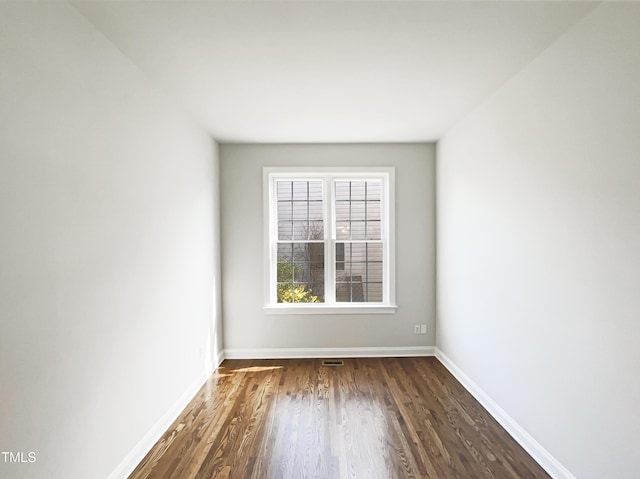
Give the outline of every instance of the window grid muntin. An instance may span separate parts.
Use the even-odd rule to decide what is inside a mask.
[[[342,281],[336,276],[335,286],[336,290],[336,303],[361,302],[369,302],[380,303],[384,301],[384,244],[382,240],[379,241],[340,241],[336,242],[336,249],[338,244],[344,244],[345,255],[344,256],[344,271],[347,271],[348,264],[348,273],[346,276],[347,281]],[[378,300],[370,300],[370,285],[379,284],[381,288],[381,298]],[[354,250],[353,245],[364,244],[364,260],[354,260]],[[372,278],[371,269],[375,265],[380,265],[380,280],[377,281]],[[377,255],[380,259],[371,259],[370,256],[371,251],[369,247],[375,245],[380,245],[380,250]],[[360,285],[362,288],[362,300],[358,299],[354,300],[354,285]],[[344,288],[348,284],[349,300],[341,300],[340,287]],[[354,270],[354,265],[361,265],[364,269],[364,279],[361,275],[353,274],[359,272]],[[353,281],[360,276],[361,281]],[[336,271],[340,271],[337,264],[336,260]]]
[[[326,198],[324,181],[320,179],[308,178],[310,179],[277,179],[275,185],[277,240],[294,241],[301,240],[324,239],[325,235],[325,227],[326,221],[324,211],[324,205]],[[307,225],[303,228],[306,232],[306,237],[300,235],[295,225],[301,221],[296,215],[297,207],[304,203],[305,214],[302,221]],[[311,205],[320,206],[321,215],[321,220],[311,219]],[[311,183],[319,185],[320,193],[320,199],[311,199]],[[290,238],[281,237],[281,224],[290,224],[291,232]],[[290,206],[290,219],[281,219],[281,206]],[[289,182],[289,194],[288,198],[281,199],[280,194],[282,190],[281,185],[286,187]],[[305,193],[301,200],[299,193],[296,189],[296,184],[305,183]],[[312,233],[317,226],[320,231],[314,235]],[[317,237],[311,238],[312,235]]]
[[[393,177],[393,168],[384,168],[380,171],[370,172],[365,168],[356,168],[364,173],[324,173],[311,170],[309,174],[301,174],[300,172],[311,168],[298,168],[293,172],[269,173],[274,188],[278,181],[322,181],[323,189],[322,199],[324,203],[322,219],[325,240],[317,240],[313,242],[325,242],[325,305],[336,306],[349,304],[337,302],[335,296],[335,286],[337,282],[336,269],[335,246],[337,242],[350,243],[382,243],[382,282],[368,282],[372,285],[381,285],[379,296],[383,300],[369,303],[371,305],[395,305],[395,295],[393,291],[393,269],[389,264],[391,251],[389,241],[393,241],[388,216],[390,205],[393,205],[393,189],[391,181]],[[376,221],[380,226],[378,240],[368,238],[370,225],[367,223],[367,235],[362,239],[336,240],[336,216],[335,209],[336,201],[335,184],[340,181],[367,183],[367,196],[361,200],[365,206],[363,212],[366,216],[362,221]],[[369,195],[369,184],[373,181],[379,185],[378,199],[371,199]],[[278,242],[277,221],[269,229],[273,233],[271,244],[275,248]],[[378,203],[375,220],[371,218],[367,204]],[[277,217],[277,200],[271,209],[271,218]],[[299,242],[306,243],[310,241],[287,239],[282,242]],[[275,300],[274,287],[276,281],[271,281],[272,296]],[[270,268],[272,278],[275,280],[274,267]],[[278,197],[274,194],[270,194],[270,201]],[[367,265],[367,276],[371,276]],[[279,168],[269,168],[269,170],[276,170]],[[369,299],[372,294],[367,292]]]
[[[335,217],[335,237],[339,240],[382,240],[383,236],[383,225],[382,214],[383,204],[382,195],[383,185],[381,179],[364,179],[359,178],[355,179],[334,179],[335,187],[348,185],[348,196],[345,200],[336,190],[334,200],[336,212]],[[354,184],[359,187],[361,183],[364,193],[363,198],[354,198]],[[363,229],[362,233],[359,238],[354,238],[355,225],[362,223]],[[354,219],[354,205],[361,205],[362,211],[360,215],[362,219]],[[370,206],[377,205],[376,212],[379,219],[370,219],[369,214]],[[369,197],[369,188],[375,185],[377,186],[377,199]],[[339,233],[338,223],[343,225],[346,224],[343,228],[349,228],[347,237]],[[346,205],[348,213],[346,220],[341,217],[340,209],[344,209]],[[370,229],[376,224],[378,225],[375,237],[370,237]]]
[[[280,304],[285,303],[304,303],[313,302],[324,303],[326,295],[325,252],[326,246],[324,241],[277,241],[276,269],[276,302]],[[285,301],[278,295],[286,289],[290,290],[291,301]],[[290,272],[285,269],[282,265],[290,265]],[[302,301],[296,301],[296,290]],[[317,245],[322,247],[315,250],[310,245]],[[283,251],[283,247],[288,249],[290,245],[290,251]],[[306,248],[301,250],[295,246],[302,246]],[[318,255],[320,260],[314,259],[314,255]],[[287,272],[289,276],[282,276]],[[311,299],[315,297],[317,301]]]

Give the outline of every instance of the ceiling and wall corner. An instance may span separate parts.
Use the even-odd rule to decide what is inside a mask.
[[[633,479],[640,477],[640,416],[636,410],[640,399],[640,350],[637,343],[640,336],[640,188],[640,3],[608,2],[601,5],[445,135],[438,145],[438,286],[437,347],[558,461],[556,478],[600,479],[606,477]]]
[[[85,17],[163,89],[181,102],[219,142],[272,143],[302,143],[433,142],[440,138],[447,129],[522,68],[597,5],[592,2],[220,2],[108,2],[72,2]]]
[[[209,376],[207,368],[221,342],[218,308],[212,301],[219,283],[217,146],[209,134],[174,101],[152,83],[75,9],[65,3],[0,2],[0,297],[0,450],[0,477],[15,479],[63,478],[68,479],[107,478],[166,414],[175,405]],[[12,462],[7,453],[26,458],[31,451],[36,462]]]
[[[284,145],[266,144],[238,145],[222,144],[220,152],[222,207],[221,225],[222,269],[224,316],[224,349],[238,358],[241,353],[254,357],[258,350],[281,354],[293,354],[292,350],[303,348],[316,351],[337,348],[358,350],[357,355],[384,347],[404,349],[413,354],[422,354],[435,344],[435,255],[434,182],[435,148],[433,144]],[[314,315],[266,314],[264,310],[263,283],[263,210],[262,173],[265,166],[297,167],[302,166],[344,167],[391,166],[395,168],[396,195],[395,232],[396,249],[395,260],[396,296],[399,307],[395,314],[363,315],[326,314]],[[414,335],[412,326],[417,323],[428,324],[426,335]]]
[[[18,409],[16,417],[1,416],[2,435],[28,447],[32,437],[39,437],[40,478],[58,472],[69,478],[87,477],[87,471],[106,471],[140,439],[140,435],[166,405],[175,401],[200,370],[203,353],[195,350],[207,335],[206,349],[220,350],[222,330],[211,331],[207,318],[220,316],[219,252],[210,248],[220,230],[217,221],[219,175],[215,139],[225,142],[302,143],[435,142],[511,79],[583,23],[597,2],[92,2],[1,3],[13,16],[0,17],[0,58],[11,67],[0,72],[2,180],[3,209],[3,290],[12,292],[2,310],[11,317],[4,322],[2,355],[3,403]],[[523,402],[496,388],[454,342],[475,339],[448,334],[460,323],[452,322],[441,337],[450,354],[524,424],[549,418],[522,414]],[[626,346],[612,351],[633,366],[638,356],[618,333],[610,344]],[[192,295],[193,322],[179,321],[184,297]],[[580,448],[559,449],[563,462],[579,463]],[[84,440],[99,424],[104,450]],[[623,158],[614,163],[632,179],[633,163]],[[609,448],[592,455],[598,468],[605,467]],[[123,427],[110,419],[129,415],[132,407],[139,413]],[[150,339],[148,326],[160,320],[167,326]],[[156,357],[162,358],[164,375],[160,380],[147,373],[157,369]],[[437,176],[456,183],[455,165]],[[633,307],[633,296],[618,291],[622,306]],[[633,334],[632,321],[622,314],[615,319]],[[487,139],[462,130],[455,135],[481,142]],[[597,338],[597,323],[578,333]],[[141,238],[161,238],[154,248],[146,248]],[[568,380],[589,382],[590,370]],[[629,439],[619,450],[634,451],[633,435]],[[563,103],[562,90],[546,112]],[[553,368],[549,356],[531,358]],[[612,41],[619,40],[614,24],[608,24]],[[589,452],[592,445],[584,433],[579,439]],[[168,340],[180,342],[176,349],[162,347]],[[618,370],[615,377],[634,372],[631,367]],[[534,112],[544,104],[524,101]],[[198,218],[188,216],[194,203],[198,206]],[[150,391],[157,399],[149,406],[145,394]],[[547,443],[555,449],[562,433]],[[572,339],[570,324],[559,324]],[[632,406],[630,392],[619,393]],[[24,364],[33,373],[22,376]],[[213,272],[200,258],[214,264]],[[180,236],[185,227],[194,234]]]

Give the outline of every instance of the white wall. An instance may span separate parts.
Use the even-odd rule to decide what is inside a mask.
[[[224,341],[226,351],[243,349],[338,348],[434,346],[435,334],[434,319],[435,313],[434,144],[342,145],[247,145],[225,144],[220,147],[221,166],[222,250]],[[398,309],[395,315],[265,315],[263,311],[263,211],[262,170],[264,166],[396,166],[396,284]],[[412,326],[417,323],[428,323],[428,335],[414,335]]]
[[[640,402],[640,320],[640,23],[640,4],[602,4],[446,135],[438,145],[437,185],[438,247],[438,347],[578,479],[631,479],[640,477],[640,417],[637,409]]]
[[[168,409],[204,373],[207,346],[222,345],[214,327],[212,297],[216,267],[217,152],[215,143],[154,86],[68,4],[5,4],[0,5],[0,295],[0,451],[36,452],[34,464],[6,464],[0,456],[0,476],[11,478],[106,478]]]

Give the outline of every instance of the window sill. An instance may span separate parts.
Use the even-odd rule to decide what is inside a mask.
[[[330,315],[353,314],[358,314],[362,315],[369,314],[395,314],[397,307],[396,305],[377,304],[365,305],[360,304],[356,305],[321,305],[315,304],[301,305],[270,305],[264,307],[265,313],[271,315],[289,315],[293,314],[300,315]]]

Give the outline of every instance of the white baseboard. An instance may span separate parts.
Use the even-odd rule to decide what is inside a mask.
[[[206,368],[181,396],[145,435],[109,476],[108,479],[126,479],[144,458],[146,455],[188,405],[205,382],[214,371],[213,365],[207,365]]]
[[[108,477],[108,479],[126,479],[189,403],[215,369],[226,359],[275,359],[298,358],[339,358],[435,356],[467,390],[530,455],[555,479],[577,479],[570,472],[530,435],[469,377],[442,351],[432,346],[420,347],[367,347],[345,348],[282,348],[260,349],[227,349],[217,353],[214,364],[210,364],[165,414],[156,423]]]
[[[435,356],[467,390],[498,422],[533,458],[549,475],[555,479],[577,479],[571,473],[540,444],[529,434],[505,411],[470,378],[444,353],[436,347]]]
[[[224,359],[265,359],[288,358],[383,357],[418,356],[433,356],[435,352],[435,347],[382,347],[380,348],[309,348],[275,349],[230,349],[219,351],[213,361],[205,366],[205,370],[189,387],[165,414],[154,425],[108,477],[108,479],[123,479],[127,478],[190,402],[203,384]]]
[[[344,358],[367,357],[397,357],[420,356],[435,356],[435,347],[431,346],[420,346],[418,347],[365,347],[343,348],[287,348],[253,349],[225,349],[223,352],[225,359],[275,359],[298,358]]]

